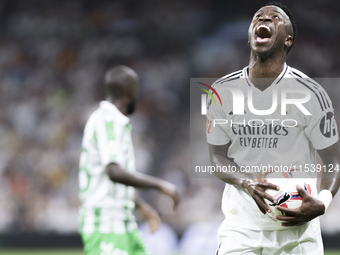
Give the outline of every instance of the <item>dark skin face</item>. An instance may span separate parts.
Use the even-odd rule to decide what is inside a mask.
[[[265,6],[255,13],[248,31],[248,43],[251,47],[251,51],[248,75],[253,84],[262,91],[266,89],[279,75],[282,71],[286,60],[286,52],[293,42],[293,31],[291,23],[288,17],[283,10],[275,6]],[[267,78],[265,79],[256,79],[254,78]]]
[[[273,6],[267,6],[260,9],[254,16],[248,32],[249,44],[251,48],[251,52],[249,68],[249,78],[254,85],[261,90],[265,90],[283,70],[284,63],[286,59],[286,51],[292,44],[293,29],[287,15],[280,8]],[[233,158],[228,158],[228,152],[231,142],[224,145],[215,145],[209,144],[210,157],[212,165],[227,166],[232,166],[236,168],[236,172],[216,172],[214,173],[218,178],[227,183],[244,188],[251,195],[259,209],[263,213],[270,212],[270,209],[263,199],[265,198],[276,204],[274,198],[268,195],[265,191],[267,189],[278,189],[277,185],[262,182],[265,176],[257,176],[252,173],[243,173],[235,162]],[[289,215],[276,216],[276,219],[281,220],[283,226],[296,226],[304,224],[325,213],[325,207],[323,203],[311,196],[301,187],[296,187],[303,200],[300,207],[295,209],[290,209],[279,206],[275,207],[279,210]],[[337,143],[318,151],[323,163],[324,170],[323,170],[320,190],[326,189],[330,191],[334,197],[340,186],[340,171],[332,171],[331,167],[339,167],[340,163],[339,150],[339,141]],[[257,31],[258,27],[263,25],[263,31]],[[267,78],[265,79],[256,79],[258,78]]]
[[[104,81],[107,91],[107,100],[114,104],[122,114],[127,115],[132,114],[134,111],[136,101],[138,94],[139,79],[137,73],[127,66],[117,66],[108,70],[105,75]],[[140,173],[130,173],[123,167],[118,164],[111,162],[106,167],[106,173],[112,182],[119,183],[137,188],[157,189],[162,193],[172,198],[174,202],[174,209],[177,205],[179,200],[179,195],[176,186],[171,183],[155,177]],[[160,225],[160,220],[156,211],[154,210],[144,202],[139,199],[136,202],[136,206],[140,208],[144,216],[146,216],[152,231]]]
[[[138,83],[136,83],[131,86],[133,87],[129,89],[129,91],[126,101],[127,99],[128,103],[126,111],[126,115],[130,115],[130,114],[134,113],[136,106],[137,97],[138,93]]]
[[[105,76],[105,84],[116,84],[114,85],[110,85],[113,89],[111,93],[109,92],[107,96],[109,101],[115,105],[124,115],[130,115],[135,111],[135,107],[138,94],[138,89],[139,83],[138,76],[132,69],[125,66],[118,66],[120,67],[113,68],[108,71]]]
[[[266,58],[274,56],[278,54],[282,54],[286,55],[286,50],[292,45],[293,39],[292,37],[293,33],[291,22],[285,12],[278,7],[274,6],[267,6],[262,8],[255,13],[249,28],[248,33],[248,38],[250,47],[252,51],[252,55],[261,59],[261,60],[265,60]],[[264,38],[268,38],[268,40],[261,40],[261,34]],[[268,27],[270,31],[269,31],[264,27]],[[257,31],[257,30],[261,26],[263,27]]]

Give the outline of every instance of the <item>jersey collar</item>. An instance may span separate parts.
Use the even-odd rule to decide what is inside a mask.
[[[102,108],[108,111],[113,112],[111,113],[115,116],[117,116],[124,122],[126,122],[126,124],[130,122],[130,119],[119,111],[117,107],[115,105],[108,101],[101,101],[100,104],[100,108]]]
[[[285,61],[284,66],[284,67],[281,73],[280,74],[274,81],[270,86],[277,84],[278,84],[285,75],[285,74],[289,72],[287,72],[289,67],[286,63]],[[245,78],[249,86],[254,87],[255,87],[249,79],[248,72],[248,70],[249,66],[248,66],[244,68],[243,69],[243,75]]]

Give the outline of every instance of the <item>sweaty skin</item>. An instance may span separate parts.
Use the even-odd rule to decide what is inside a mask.
[[[258,12],[255,13],[248,31],[248,39],[251,50],[249,65],[249,72],[248,74],[251,81],[256,87],[263,91],[279,76],[283,69],[286,58],[286,52],[293,42],[293,29],[288,17],[281,9],[275,6],[269,6],[261,8]],[[260,43],[257,39],[259,37],[257,34],[257,28],[262,26],[264,31],[267,26],[270,30],[270,38],[268,42],[264,43]],[[256,79],[258,78],[267,78],[265,79]]]
[[[255,13],[248,31],[248,43],[251,49],[248,73],[249,78],[256,88],[262,91],[269,87],[282,71],[286,60],[287,51],[293,42],[293,29],[289,18],[283,10],[276,6],[264,6]],[[265,189],[279,189],[276,185],[263,182],[264,176],[256,176],[252,173],[242,173],[232,158],[227,158],[227,152],[231,143],[219,146],[209,144],[210,158],[212,165],[217,165],[234,166],[238,169],[236,173],[220,173],[214,172],[216,176],[223,181],[230,184],[240,186],[247,190],[252,197],[262,213],[270,212],[269,208],[264,201],[264,197],[274,203],[274,199],[265,192]],[[300,225],[309,221],[325,213],[325,208],[324,204],[306,193],[302,188],[297,188],[303,199],[301,207],[294,209],[289,209],[278,206],[276,208],[288,214],[291,216],[276,216],[278,219],[286,221],[282,226],[289,226]],[[331,191],[334,197],[340,186],[340,174],[335,171],[323,173],[321,184],[321,189],[327,189]],[[339,142],[327,148],[318,151],[324,165],[339,165]]]

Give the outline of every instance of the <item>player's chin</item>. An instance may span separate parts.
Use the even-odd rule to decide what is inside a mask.
[[[257,44],[255,43],[253,48],[253,52],[254,51],[259,55],[264,55],[270,53],[273,49],[273,44],[269,43],[263,44]]]
[[[269,41],[264,43],[260,43],[256,41],[253,42],[253,50],[259,54],[273,53],[279,51],[282,47],[280,46],[284,44],[284,42],[283,42],[274,36],[272,36]]]

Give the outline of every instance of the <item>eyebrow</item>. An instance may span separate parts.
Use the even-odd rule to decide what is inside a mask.
[[[272,11],[279,14],[282,16],[284,16],[280,11],[274,10]],[[263,11],[261,10],[257,11],[254,15],[255,17],[255,15],[260,13]]]

